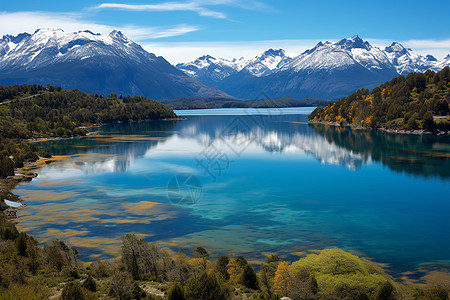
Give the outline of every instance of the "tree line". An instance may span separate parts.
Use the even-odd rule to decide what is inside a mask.
[[[432,132],[450,132],[449,108],[450,102],[450,68],[446,67],[437,73],[429,70],[424,73],[411,73],[406,76],[401,75],[375,88],[371,92],[367,89],[361,89],[350,95],[328,105],[324,108],[320,107],[313,111],[309,117],[309,121],[322,122],[330,122],[342,124],[355,124],[363,127],[414,130],[420,129]]]

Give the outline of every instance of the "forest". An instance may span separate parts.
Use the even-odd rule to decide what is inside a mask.
[[[62,299],[163,299],[174,300],[178,299],[195,300],[248,299],[279,299],[284,296],[293,299],[407,299],[442,300],[448,299],[448,291],[441,285],[418,288],[411,288],[393,279],[377,264],[337,248],[328,249],[306,255],[298,260],[291,263],[274,254],[268,255],[266,259],[259,267],[259,272],[241,255],[222,255],[214,260],[210,259],[210,253],[202,247],[195,248],[190,255],[179,251],[175,253],[168,249],[159,247],[131,234],[123,235],[121,257],[87,263],[78,260],[78,250],[58,240],[41,247],[35,239],[23,232],[18,232],[14,225],[0,213],[0,299],[47,299],[50,295]]]
[[[174,109],[202,109],[225,108],[250,108],[254,109],[261,108],[275,108],[298,107],[325,106],[330,102],[329,100],[319,99],[301,99],[283,98],[267,99],[269,98],[262,93],[261,99],[247,100],[241,100],[222,98],[208,98],[190,97],[168,100],[161,100],[161,103],[163,103],[167,106]]]
[[[77,90],[67,91],[55,86],[27,85],[16,85],[8,87],[0,87],[0,179],[14,174],[14,168],[22,167],[24,162],[37,160],[39,156],[48,156],[48,153],[40,153],[35,146],[26,141],[38,138],[66,138],[86,135],[87,130],[82,127],[117,122],[124,122],[148,120],[156,120],[177,117],[172,109],[167,108],[162,104],[148,98],[137,96],[131,97],[112,94],[105,97],[101,95],[90,95]]]
[[[326,122],[344,125],[353,125],[376,129],[378,128],[409,131],[420,130],[435,133],[448,133],[450,129],[449,107],[450,101],[450,68],[446,67],[437,73],[430,70],[424,73],[411,73],[406,76],[399,76],[375,88],[371,92],[367,89],[361,89],[350,95],[330,104],[325,107],[320,107],[313,111],[308,120],[314,122]]]

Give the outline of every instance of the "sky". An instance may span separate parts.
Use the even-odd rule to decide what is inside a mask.
[[[383,47],[395,41],[421,54],[431,54],[441,59],[450,53],[450,24],[449,20],[450,0],[434,0],[424,1],[408,0],[386,1],[328,0],[324,1],[284,0],[271,1],[263,0],[150,0],[121,1],[109,0],[45,1],[26,0],[22,1],[2,1],[0,8],[0,35],[27,32],[31,33],[40,28],[60,28],[67,32],[90,30],[96,33],[108,33],[116,28],[150,52],[163,56],[171,63],[187,62],[207,53],[215,57],[229,58],[250,57],[258,55],[270,48],[278,49],[283,48],[291,55],[295,56],[312,47],[320,41],[335,41],[356,35],[376,46]]]

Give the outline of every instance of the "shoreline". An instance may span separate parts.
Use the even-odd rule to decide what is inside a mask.
[[[0,196],[6,200],[11,200],[14,202],[21,203],[22,201],[19,197],[12,192],[20,183],[28,183],[38,176],[37,170],[43,166],[52,162],[64,159],[65,156],[57,156],[53,155],[50,157],[40,157],[34,161],[23,162],[23,167],[17,168],[14,169],[14,175],[9,176],[0,180]],[[102,135],[95,131],[92,131],[83,136],[67,137],[45,137],[26,139],[25,142],[29,143],[33,143],[50,141],[69,140],[91,136]],[[10,221],[16,222],[17,217],[16,213],[27,206],[23,204],[18,207],[11,207],[1,200],[0,203],[0,211],[6,215]],[[187,120],[187,118],[181,117],[175,118],[168,118],[156,120],[148,120],[124,122],[119,122],[100,124],[95,124],[88,126],[80,126],[79,128],[89,129],[90,128],[97,128],[106,125],[113,124],[158,121],[176,121]]]
[[[358,124],[353,123],[349,124],[348,123],[344,124],[341,124],[337,122],[323,121],[309,121],[308,119],[308,124],[318,124],[339,127],[349,127],[356,130],[367,130],[380,131],[388,133],[399,134],[403,134],[426,135],[433,135],[437,136],[442,135],[447,135],[450,133],[442,132],[434,133],[426,130],[420,129],[415,130],[397,129],[393,129],[389,128],[381,127],[376,128],[364,127]]]

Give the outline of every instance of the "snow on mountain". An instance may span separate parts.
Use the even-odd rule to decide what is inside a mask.
[[[130,40],[118,31],[113,31],[108,35],[95,34],[89,31],[82,31],[71,33],[66,33],[60,29],[56,30],[50,29],[38,29],[33,35],[27,34],[23,34],[16,37],[9,36],[4,36],[0,43],[0,70],[5,69],[11,69],[23,67],[28,70],[33,69],[52,64],[65,61],[85,59],[93,57],[112,55],[130,59],[135,59],[140,61],[153,60],[157,59],[155,55],[144,51],[141,47]]]
[[[238,72],[242,71],[258,77],[267,75],[271,73],[281,65],[287,63],[291,58],[286,55],[284,50],[281,49],[277,50],[269,49],[261,55],[253,58],[246,58],[242,57],[238,59],[229,60],[221,58],[217,59],[209,55],[202,56],[192,62],[176,64],[176,67],[184,72],[188,75],[206,83],[218,82]]]
[[[347,39],[343,39],[335,43],[325,42],[320,42],[313,48],[304,52],[296,57],[285,62],[281,62],[266,76],[255,76],[250,73],[245,74],[244,69],[239,73],[228,76],[215,86],[219,89],[239,98],[248,99],[253,99],[262,91],[270,97],[305,98],[337,99],[353,92],[360,88],[372,88],[390,79],[398,74],[395,67],[384,52],[378,48],[374,47],[357,36]]]
[[[284,50],[282,49],[277,50],[269,49],[261,55],[249,60],[247,64],[242,70],[249,73],[254,76],[258,77],[265,76],[270,74],[274,71],[281,65],[285,64],[291,60],[291,58],[287,56]]]
[[[232,61],[221,58],[217,59],[209,55],[204,56],[200,57],[193,62],[176,64],[176,67],[184,72],[189,76],[196,78],[205,83],[212,82],[216,82],[221,80],[241,70],[245,66],[247,62],[244,58],[236,59],[232,60]]]
[[[24,33],[17,36],[5,35],[0,41],[0,84],[5,85],[27,83],[52,84],[57,85],[70,89],[76,88],[89,93],[110,93],[140,95],[161,99],[165,99],[189,96],[201,96],[210,97],[214,96],[225,97],[230,96],[187,76],[164,59],[146,51],[139,45],[130,40],[119,31],[113,31],[108,34],[95,34],[89,31],[82,31],[71,33],[67,33],[60,29],[39,29],[32,34]]]
[[[439,62],[438,60],[437,65],[438,69],[442,69],[447,66],[450,66],[450,54],[448,54],[443,60]]]
[[[400,44],[394,41],[389,47],[385,47],[384,51],[389,58],[392,63],[396,68],[398,73],[404,75],[413,72],[424,72],[427,70],[439,71],[437,59],[430,55],[422,56],[414,52],[410,49],[406,49]]]
[[[396,73],[405,75],[411,72],[424,72],[428,70],[437,71],[450,64],[448,57],[440,62],[433,55],[422,56],[396,42],[383,49],[373,46],[356,35],[348,39],[343,39],[335,43],[328,42],[319,42],[314,48],[307,50],[295,58],[288,57],[283,49],[276,50],[270,49],[261,55],[250,59],[229,60],[212,58],[211,56],[204,56],[191,63],[177,64],[178,68],[193,77],[210,84],[214,84],[240,72],[244,72],[252,76],[261,77],[284,71],[299,72],[306,70],[312,71],[323,70],[345,69],[351,66],[360,66],[370,71],[381,70],[395,70]]]
[[[292,60],[289,64],[284,65],[282,68],[283,71],[288,70],[295,72],[306,70],[324,70],[344,69],[353,65],[359,65],[369,70],[380,69],[390,69],[394,67],[385,53],[376,47],[371,46],[368,42],[363,41],[359,36],[355,36],[349,39],[343,39],[335,43],[326,42],[324,43],[320,42],[313,48],[306,51]]]

